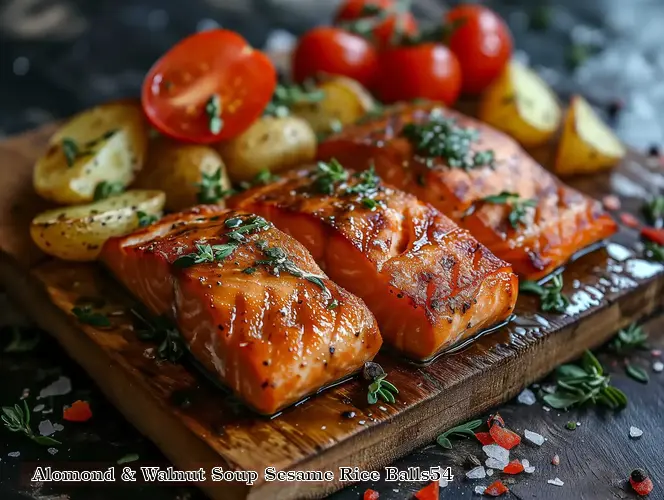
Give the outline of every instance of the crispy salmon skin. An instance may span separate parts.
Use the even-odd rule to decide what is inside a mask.
[[[128,236],[109,240],[102,250],[101,258],[114,274],[156,315],[165,315],[174,320],[192,355],[213,375],[256,411],[265,414],[272,414],[314,392],[357,371],[378,352],[382,342],[375,319],[362,301],[328,279],[303,246],[262,218],[243,212],[234,212],[211,206],[202,206],[165,217],[155,224]]]
[[[385,342],[412,359],[427,360],[442,350],[506,318],[513,312],[518,292],[518,282],[509,265],[496,257],[468,233],[434,208],[413,196],[383,184],[371,170],[355,174],[334,161],[288,174],[272,184],[250,190],[228,201],[241,209],[258,213],[304,244],[331,279],[364,300],[376,317]]]
[[[387,111],[384,115],[345,129],[322,143],[319,148],[319,158],[324,161],[335,158],[347,167],[360,170],[373,166],[384,181],[408,192],[433,205],[469,231],[495,254],[510,263],[518,274],[529,279],[541,278],[565,263],[576,253],[594,243],[611,236],[617,229],[616,224],[597,202],[567,186],[533,160],[513,139],[487,125],[454,111],[440,108],[433,104],[399,106]]]

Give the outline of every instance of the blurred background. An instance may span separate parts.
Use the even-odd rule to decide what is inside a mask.
[[[295,37],[315,25],[329,23],[339,0],[0,0],[0,136],[10,135],[67,115],[96,103],[123,96],[137,95],[144,74],[159,56],[181,38],[194,32],[222,26],[240,32],[256,47],[282,51],[292,46]],[[483,0],[505,17],[514,35],[518,58],[529,62],[562,95],[579,91],[601,110],[626,143],[645,151],[655,150],[664,144],[664,46],[664,0]],[[437,0],[414,0],[414,12],[423,24],[436,22],[447,8],[460,2]]]

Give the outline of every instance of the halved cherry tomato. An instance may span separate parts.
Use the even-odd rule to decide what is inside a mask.
[[[299,41],[293,56],[293,76],[296,82],[301,82],[309,78],[315,77],[320,74],[341,75],[351,78],[366,86],[371,84],[375,76],[377,61],[376,49],[366,40],[359,36],[334,27],[321,26],[308,31]]]
[[[388,48],[380,54],[375,89],[376,94],[381,101],[388,103],[419,98],[443,102],[450,106],[457,100],[461,86],[461,73],[459,64],[456,57],[448,48],[441,44],[426,43],[419,45]]]
[[[210,143],[235,137],[245,130],[259,117],[270,100],[276,86],[276,71],[273,64],[265,54],[251,48],[241,36],[231,31],[218,29],[198,33],[182,40],[158,60],[149,71],[143,83],[142,92],[142,106],[149,120],[160,132],[177,139],[197,143]]]
[[[418,500],[439,500],[439,482],[433,482],[431,483],[414,494],[414,497]]]
[[[463,79],[463,92],[467,94],[477,94],[481,92],[501,74],[511,56],[513,47],[512,37],[508,27],[500,16],[490,9],[481,5],[463,4],[447,12],[446,24],[452,27],[453,31],[449,39],[449,47],[457,56],[462,69]]]
[[[409,12],[398,12],[394,0],[347,0],[342,5],[335,17],[335,23],[340,23],[354,21],[361,19],[367,19],[376,18],[376,24],[370,32],[373,40],[378,47],[384,47],[390,44],[397,29],[401,34],[414,35],[417,31],[417,24],[413,15]],[[386,17],[381,20],[381,16]]]

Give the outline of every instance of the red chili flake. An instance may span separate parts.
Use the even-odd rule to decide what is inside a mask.
[[[636,217],[629,213],[624,212],[620,214],[620,219],[623,224],[628,227],[633,228],[637,228],[641,225],[639,221]]]
[[[484,492],[485,495],[496,497],[500,496],[504,494],[509,491],[507,487],[499,480],[496,481],[489,485]]]
[[[521,443],[521,437],[517,434],[508,429],[503,427],[498,424],[491,425],[491,427],[489,432],[495,443],[504,448],[509,450]]]
[[[615,195],[607,195],[602,198],[602,202],[604,206],[607,210],[618,211],[621,207],[621,202],[620,198]]]
[[[664,229],[660,229],[649,227],[645,227],[641,229],[641,236],[659,245],[664,245]]]
[[[371,489],[367,489],[364,493],[363,500],[378,500],[379,498],[379,493],[376,491]]]
[[[507,466],[503,469],[503,472],[509,474],[518,474],[524,471],[524,467],[518,459],[513,459],[515,460],[510,461]]]
[[[494,444],[495,442],[493,438],[491,436],[489,432],[478,432],[474,434],[476,435],[475,436],[480,442],[483,446],[486,445]]]
[[[495,414],[490,416],[487,421],[487,425],[488,425],[490,429],[492,425],[497,422],[498,423],[502,426],[504,427],[505,423],[502,417],[497,413]]]
[[[554,455],[551,461],[552,464],[556,466],[558,466],[560,463],[560,459],[558,454]]]
[[[419,500],[439,500],[439,486],[438,482],[433,482],[431,483],[414,494],[414,497]]]
[[[92,417],[92,412],[90,408],[89,403],[86,401],[76,400],[71,406],[64,409],[63,412],[63,418],[68,421],[75,422],[84,422],[88,420]]]
[[[653,485],[651,480],[643,469],[635,469],[630,475],[629,481],[631,485],[635,492],[641,496],[648,495],[653,489]]]

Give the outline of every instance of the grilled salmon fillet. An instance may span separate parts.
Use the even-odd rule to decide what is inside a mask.
[[[165,217],[155,224],[127,236],[109,240],[102,249],[101,258],[120,281],[156,315],[166,315],[175,322],[192,355],[214,376],[259,413],[271,414],[358,370],[377,353],[382,343],[375,319],[362,301],[328,279],[302,245],[260,217],[210,206],[202,206]]]
[[[228,201],[240,209],[260,214],[303,243],[332,280],[362,298],[376,317],[385,342],[414,360],[426,360],[442,350],[508,317],[513,312],[518,292],[517,279],[508,264],[496,257],[484,246],[433,207],[408,194],[383,184],[371,170],[356,175],[334,162],[290,173],[274,183],[245,192]]]
[[[529,279],[541,278],[566,262],[577,252],[613,234],[617,229],[615,222],[602,209],[600,204],[564,184],[533,160],[513,139],[487,125],[454,111],[439,108],[434,104],[398,106],[379,117],[345,129],[319,146],[319,159],[326,161],[335,158],[351,169],[366,169],[372,164],[384,181],[408,192],[433,205],[469,231],[496,255],[510,263],[518,274]]]

